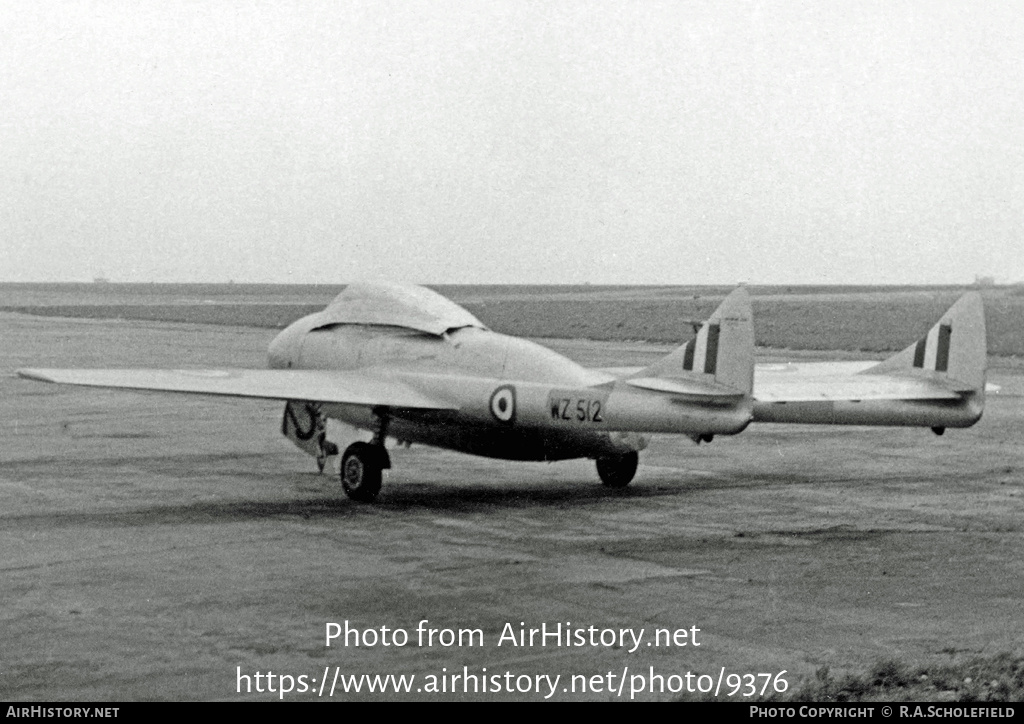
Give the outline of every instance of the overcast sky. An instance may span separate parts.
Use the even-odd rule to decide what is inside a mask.
[[[529,2],[525,0],[444,2],[227,1],[58,2],[33,0],[0,4],[0,280],[204,281],[337,283],[379,278],[420,283],[966,283],[983,274],[1008,282],[1024,280],[1024,2],[872,2]]]

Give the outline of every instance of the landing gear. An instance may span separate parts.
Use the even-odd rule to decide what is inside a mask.
[[[382,486],[382,470],[391,467],[389,455],[383,446],[364,442],[355,442],[347,448],[342,459],[340,473],[342,486],[345,492],[351,499],[362,502],[372,502],[377,496]]]
[[[330,457],[337,456],[339,451],[337,445],[326,438],[326,418],[319,403],[298,401],[287,401],[280,431],[298,447],[316,459],[318,470],[322,474]]]
[[[603,484],[613,488],[622,488],[628,485],[635,475],[638,464],[638,454],[636,450],[622,455],[598,457],[596,461],[597,472]]]
[[[386,407],[373,410],[379,424],[371,442],[355,442],[346,449],[341,462],[340,471],[341,483],[345,492],[351,499],[362,502],[372,502],[377,496],[382,486],[382,470],[391,468],[390,457],[384,445],[386,439],[389,420]]]
[[[320,434],[318,441],[318,452],[316,458],[319,473],[323,474],[328,458],[333,456],[337,456],[339,452],[338,446],[334,443],[326,439],[326,432]]]

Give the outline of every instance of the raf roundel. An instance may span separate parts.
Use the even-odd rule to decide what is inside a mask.
[[[490,400],[490,410],[495,419],[503,423],[513,423],[515,415],[515,389],[511,384],[497,388],[492,394]]]

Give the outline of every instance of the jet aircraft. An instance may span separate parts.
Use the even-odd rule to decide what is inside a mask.
[[[985,320],[980,295],[970,292],[959,300],[923,339],[881,363],[824,363],[755,366],[752,311],[748,293],[742,286],[730,294],[699,329],[695,337],[647,368],[588,369],[536,343],[491,331],[469,312],[425,287],[391,284],[350,284],[323,311],[298,319],[269,344],[269,369],[170,370],[140,369],[22,369],[17,373],[28,379],[76,385],[285,400],[282,433],[317,460],[321,472],[339,448],[326,437],[326,420],[333,418],[372,433],[371,440],[352,443],[343,453],[339,471],[344,492],[355,501],[374,501],[381,488],[384,470],[392,466],[386,438],[501,459],[544,461],[591,457],[603,484],[617,488],[630,484],[651,433],[678,433],[699,443],[741,432],[752,422],[926,426],[941,435],[946,427],[968,427],[980,418],[984,405],[986,354]]]

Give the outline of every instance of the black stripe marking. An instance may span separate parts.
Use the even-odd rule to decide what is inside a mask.
[[[684,350],[683,369],[687,371],[692,371],[694,354],[695,340],[692,340],[687,343]]]
[[[923,368],[927,338],[927,336],[918,341],[916,345],[913,363],[913,367],[918,368]]]
[[[938,346],[936,358],[936,371],[942,372],[946,372],[948,367],[951,333],[951,324],[944,324],[939,327],[938,340]]]
[[[716,371],[720,329],[720,324],[711,324],[708,328],[707,344],[706,348],[704,373],[714,375]]]

